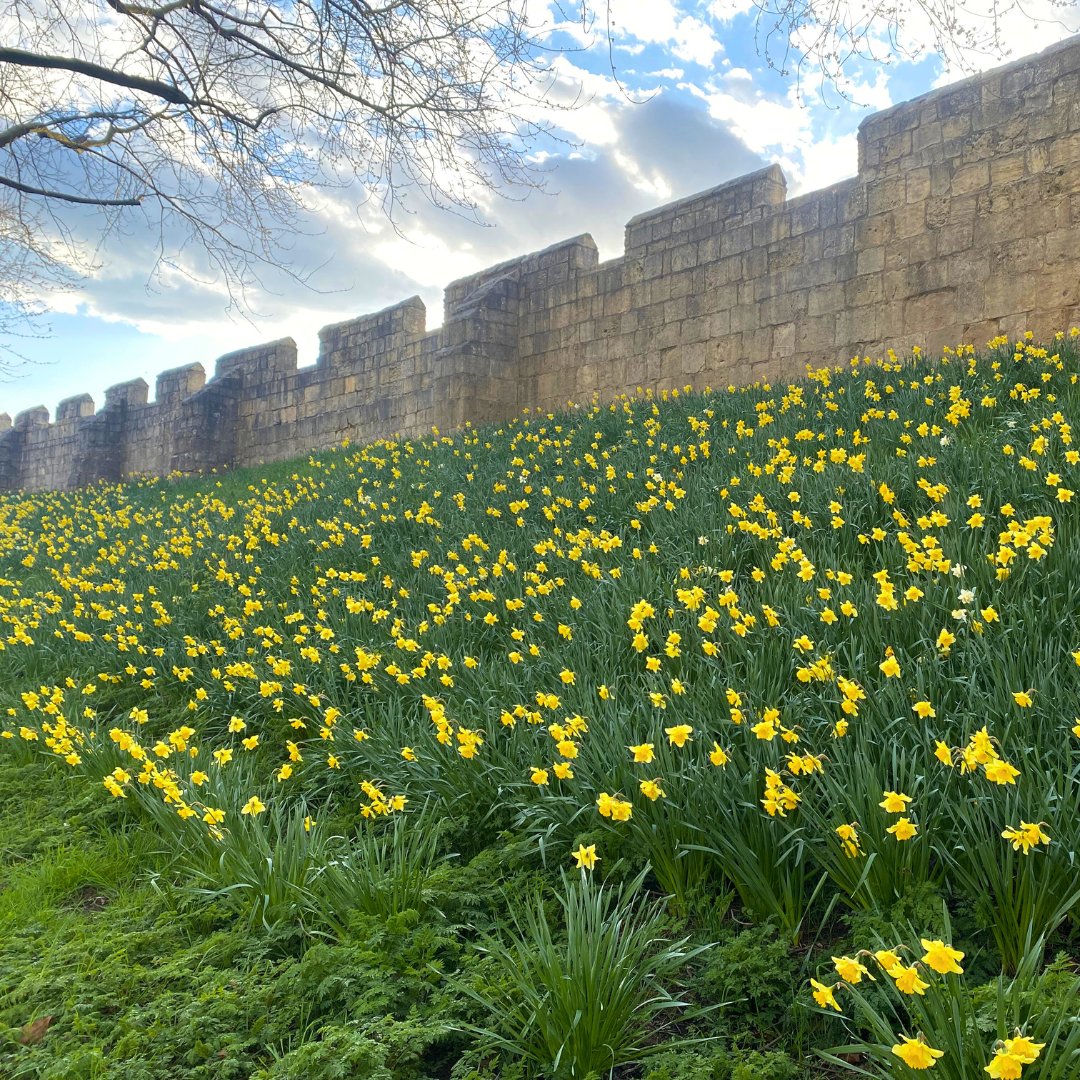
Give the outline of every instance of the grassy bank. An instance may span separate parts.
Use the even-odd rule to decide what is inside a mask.
[[[1076,925],[1080,910],[1080,458],[1071,433],[1080,397],[1073,337],[1041,346],[997,341],[986,351],[814,372],[802,383],[620,401],[422,441],[350,447],[230,476],[157,481],[0,501],[0,761],[4,846],[0,908],[0,1072],[14,1076],[442,1077],[623,1075],[672,1080],[869,1075],[1073,1077],[1080,1068]]]

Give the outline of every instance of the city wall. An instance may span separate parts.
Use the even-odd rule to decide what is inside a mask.
[[[356,442],[507,419],[525,408],[558,409],[571,400],[610,399],[624,392],[798,377],[806,364],[974,341],[1028,329],[1044,335],[1080,320],[1080,37],[1037,55],[872,115],[858,129],[858,176],[789,201],[783,171],[775,165],[634,218],[626,225],[624,255],[601,263],[591,236],[582,235],[455,282],[445,289],[443,327],[428,332],[424,304],[415,297],[387,310],[323,328],[316,365],[298,369],[295,343],[289,338],[218,358],[212,379],[199,363],[159,374],[152,403],[143,379],[111,387],[100,410],[87,394],[61,401],[52,420],[43,406],[0,419],[0,490],[69,488],[128,476],[225,469],[295,456],[348,439]]]

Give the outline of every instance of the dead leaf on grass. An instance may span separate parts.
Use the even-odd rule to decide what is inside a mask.
[[[19,1043],[23,1045],[34,1045],[41,1042],[54,1020],[52,1014],[38,1018],[24,1025],[21,1029],[18,1038]]]

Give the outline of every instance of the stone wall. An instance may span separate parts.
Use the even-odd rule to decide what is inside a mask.
[[[634,218],[626,226],[624,255],[600,264],[592,237],[580,236],[453,283],[445,291],[443,327],[429,332],[420,298],[321,330],[318,363],[298,370],[295,343],[288,339],[222,356],[210,381],[199,363],[159,375],[153,403],[142,379],[111,387],[99,412],[87,394],[62,401],[52,424],[44,407],[0,419],[0,490],[68,488],[124,476],[228,468],[295,456],[348,439],[362,441],[506,419],[528,406],[550,411],[573,401],[691,384],[695,387],[799,376],[807,362],[836,362],[861,355],[973,342],[1029,328],[1042,336],[1080,321],[1080,37],[1040,54],[870,116],[860,127],[858,176],[789,201],[783,172],[776,165]]]

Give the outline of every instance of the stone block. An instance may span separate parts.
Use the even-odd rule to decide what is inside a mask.
[[[1075,267],[1078,251],[1078,237],[1073,229],[1066,227],[1056,229],[1046,235],[1044,239],[1045,260],[1046,266],[1062,266]]]
[[[770,355],[776,357],[790,357],[795,353],[797,334],[797,325],[793,322],[789,322],[772,326],[769,350]]]
[[[680,365],[678,372],[672,372],[685,378],[702,374],[706,367],[711,350],[703,340],[684,344],[678,349]]]
[[[1056,168],[1076,165],[1080,160],[1080,132],[1073,132],[1049,141],[1047,147],[1048,165],[1052,168]]]
[[[943,140],[943,130],[942,125],[937,119],[921,123],[912,133],[912,148],[913,154],[924,155],[927,150],[941,147]]]
[[[148,402],[149,387],[145,380],[139,378],[108,387],[105,393],[105,409],[111,409],[127,406],[131,407],[144,405]]]
[[[741,278],[744,282],[762,278],[768,271],[768,250],[760,248],[754,248],[747,251],[740,256],[741,264]]]
[[[905,202],[909,204],[925,201],[930,195],[931,181],[931,173],[929,167],[922,167],[906,173],[904,178],[905,186]]]
[[[861,276],[875,273],[884,269],[885,261],[885,246],[879,246],[870,248],[865,248],[857,253],[856,260],[856,273]]]
[[[972,163],[958,167],[953,174],[951,189],[954,196],[964,195],[984,190],[990,183],[989,165],[988,161],[977,161]]]
[[[822,315],[834,313],[842,308],[845,302],[845,290],[842,284],[832,284],[812,289],[809,293],[807,312],[810,317],[817,317]]]
[[[850,224],[828,227],[821,233],[822,243],[822,257],[827,259],[839,255],[852,253],[855,249],[855,226]]]
[[[952,255],[967,250],[972,247],[974,226],[972,220],[945,226],[936,231],[936,253],[942,256]]]
[[[215,380],[230,378],[240,379],[245,385],[254,385],[266,381],[275,373],[295,373],[297,365],[297,351],[295,342],[289,337],[268,344],[235,351],[219,358],[215,366]]]
[[[843,343],[839,350],[841,354],[847,353],[849,357],[857,352],[861,353],[863,345],[879,340],[878,323],[884,307],[872,306],[858,309],[846,307],[835,314],[837,340]]]
[[[49,410],[43,406],[37,406],[16,414],[13,423],[13,428],[17,431],[28,431],[49,426]]]
[[[797,236],[817,228],[819,223],[819,202],[815,195],[805,197],[791,207],[789,211],[790,219],[790,231],[792,236]]]
[[[697,266],[700,260],[697,243],[682,244],[672,249],[671,258],[671,273],[677,274]]]
[[[854,182],[847,182],[847,189],[842,184],[837,196],[837,209],[838,221],[846,224],[857,220],[866,214],[867,196],[865,184],[860,181]]]
[[[788,238],[791,234],[791,218],[789,213],[775,213],[751,224],[751,239],[754,247],[762,247],[779,242]]]
[[[795,324],[797,329],[795,354],[804,356],[809,355],[820,358],[831,357],[834,353],[837,343],[835,314],[830,312],[799,321]]]
[[[937,233],[934,231],[923,232],[918,235],[890,245],[886,248],[885,270],[903,269],[932,261],[937,254]]]
[[[871,274],[864,276],[859,276],[848,282],[845,291],[845,305],[850,308],[858,308],[880,303],[884,297],[883,282],[881,274]]]
[[[877,214],[855,222],[854,231],[854,251],[861,251],[872,247],[884,245],[891,238],[891,216],[886,214]]]
[[[1029,117],[1022,118],[1020,130],[1014,142],[1019,144],[1023,141],[1051,140],[1057,138],[1063,131],[1074,130],[1069,109],[1063,106],[1055,105]]]
[[[903,204],[905,200],[905,188],[906,180],[904,176],[897,175],[871,181],[867,186],[867,211],[870,215],[886,213]]]
[[[925,204],[921,202],[915,202],[896,209],[892,215],[892,226],[891,235],[893,242],[905,242],[914,237],[918,237],[926,229],[926,219]]]
[[[94,415],[95,409],[93,398],[88,394],[83,394],[64,399],[57,406],[55,417],[57,422],[69,421]]]
[[[771,274],[799,265],[804,257],[804,240],[802,236],[796,236],[771,246],[767,254],[767,270]]]
[[[995,158],[990,163],[990,183],[995,187],[1013,182],[1023,178],[1027,175],[1028,165],[1028,155],[1026,150],[1021,150],[1001,158]]]
[[[958,314],[955,301],[955,290],[950,288],[915,296],[904,301],[904,326],[907,333],[929,332],[956,325]]]
[[[721,244],[721,256],[728,256],[742,253],[750,250],[753,245],[753,236],[752,232],[753,226],[745,225],[731,230],[723,234]]]

